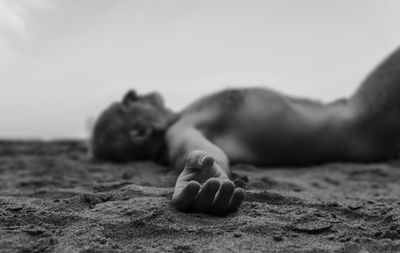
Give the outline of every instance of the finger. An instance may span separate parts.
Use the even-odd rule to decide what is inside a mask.
[[[238,209],[242,203],[244,199],[245,195],[245,193],[243,189],[241,188],[236,188],[234,191],[230,204],[228,211],[230,212],[234,212],[238,210]]]
[[[210,168],[214,163],[214,159],[207,154],[206,152],[202,151],[192,151],[188,156],[186,160],[186,163],[189,168],[201,168],[205,167]]]
[[[200,191],[197,195],[192,205],[191,209],[196,212],[205,212],[209,210],[212,204],[216,194],[220,186],[220,181],[215,178],[210,178],[205,182]]]
[[[211,168],[214,164],[214,159],[210,156],[206,154],[200,159],[200,167],[203,168]]]
[[[222,214],[226,212],[229,207],[229,205],[232,195],[234,191],[234,186],[233,182],[226,180],[221,183],[221,184],[220,188],[210,210],[212,213],[217,214]]]
[[[175,191],[173,196],[172,199],[172,203],[175,207],[177,209],[181,211],[185,211],[189,209],[189,208],[193,202],[201,187],[199,182],[194,181],[190,181],[188,184],[183,187],[181,191]]]

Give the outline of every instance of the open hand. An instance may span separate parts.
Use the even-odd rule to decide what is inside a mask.
[[[213,158],[206,153],[201,151],[194,151],[188,155],[184,168],[177,180],[172,200],[172,204],[180,211],[188,211],[210,213],[220,215],[228,212],[232,212],[237,210],[241,204],[244,198],[244,190],[241,188],[235,188],[234,184],[228,177],[224,171],[215,163]]]

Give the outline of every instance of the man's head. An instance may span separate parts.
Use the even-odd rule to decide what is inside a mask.
[[[174,114],[164,106],[164,102],[162,96],[157,93],[151,93],[139,96],[135,91],[131,90],[126,93],[121,102],[114,103],[101,113],[95,124],[90,142],[92,155],[97,158],[119,162],[124,162],[132,160],[156,160],[161,154],[165,146],[164,136],[165,132],[173,120]]]

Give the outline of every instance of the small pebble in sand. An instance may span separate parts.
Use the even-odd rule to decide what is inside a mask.
[[[352,238],[348,236],[345,236],[341,238],[338,240],[341,242],[347,242],[351,240]]]
[[[302,232],[313,234],[316,234],[324,232],[332,228],[332,224],[329,222],[322,219],[310,216],[297,220],[292,226],[292,230]]]
[[[356,210],[361,208],[363,206],[361,204],[357,203],[351,203],[353,204],[349,204],[347,207],[352,210]]]
[[[363,203],[359,201],[351,199],[344,201],[344,204],[347,208],[351,210],[355,210],[360,209],[363,205]]]
[[[339,206],[339,203],[335,201],[332,201],[328,203],[328,206],[335,207]]]
[[[37,236],[42,234],[46,232],[46,230],[42,228],[38,227],[39,228],[35,228],[35,227],[31,225],[32,226],[30,226],[26,229],[22,230],[32,236]]]
[[[326,238],[329,240],[335,240],[336,239],[336,235],[331,234],[332,235],[328,235]]]

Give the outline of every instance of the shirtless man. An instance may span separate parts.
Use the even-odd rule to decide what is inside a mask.
[[[181,112],[175,113],[165,107],[162,97],[157,92],[139,96],[133,91],[129,91],[120,102],[113,104],[102,113],[95,125],[91,140],[92,154],[98,158],[121,162],[136,160],[150,160],[167,163],[180,172],[175,186],[172,203],[178,210],[222,214],[237,210],[243,201],[244,195],[243,189],[235,187],[231,179],[230,165],[238,162],[264,166],[293,165],[304,165],[340,161],[373,162],[394,158],[400,153],[400,47],[372,72],[356,92],[348,99],[342,99],[326,104],[305,99],[294,98],[265,88],[229,89],[202,98],[190,105]]]

